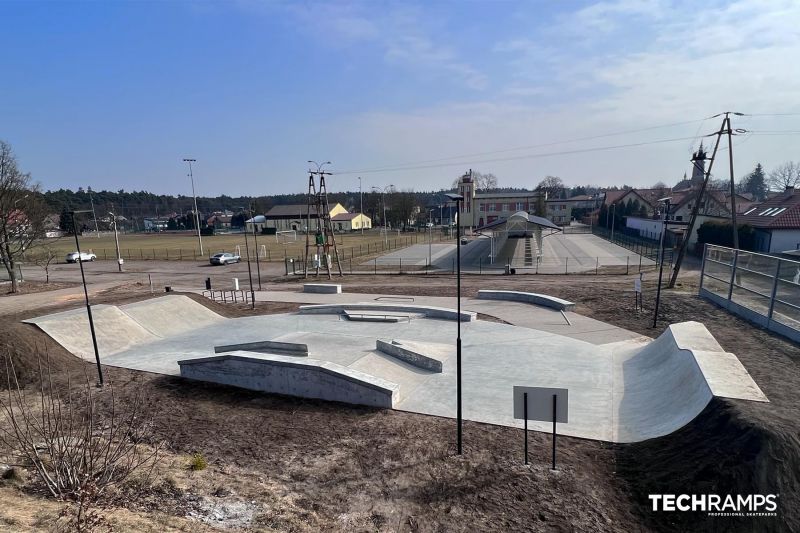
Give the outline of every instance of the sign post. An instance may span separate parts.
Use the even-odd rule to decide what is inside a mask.
[[[639,311],[643,310],[642,293],[642,287],[643,273],[639,272],[639,277],[634,280],[635,304],[635,311]]]
[[[525,464],[528,464],[528,420],[552,422],[552,470],[556,470],[556,450],[557,422],[568,423],[568,389],[558,388],[513,386],[513,413],[515,419],[524,419],[524,452]]]

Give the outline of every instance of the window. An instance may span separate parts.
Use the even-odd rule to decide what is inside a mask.
[[[750,214],[758,208],[754,207],[744,213],[744,215],[748,215]]]
[[[503,205],[502,203],[502,211],[509,211],[509,205],[508,203],[504,203]]]
[[[516,205],[516,211],[522,211],[525,209],[524,204],[523,202],[517,202]]]
[[[776,212],[771,213],[770,217],[771,216],[776,216],[786,210],[788,208],[780,208],[775,211]]]
[[[770,215],[774,208],[768,208],[757,215],[759,216],[766,216]]]
[[[489,205],[489,211],[492,212],[496,211],[496,204],[492,203],[490,204]]]
[[[484,212],[485,212],[486,208],[485,210],[486,207],[484,203],[481,203],[479,207],[479,211]]]

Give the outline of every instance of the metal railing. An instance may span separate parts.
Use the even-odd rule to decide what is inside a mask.
[[[740,316],[770,330],[800,342],[800,262],[769,255],[707,244],[704,251],[699,295]]]

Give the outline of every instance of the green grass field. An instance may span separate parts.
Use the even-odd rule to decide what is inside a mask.
[[[197,234],[183,233],[119,234],[120,255],[126,260],[164,259],[169,260],[192,260],[201,259],[219,252],[234,252],[244,257],[246,253],[244,233],[202,236],[204,254],[200,254]],[[389,233],[387,246],[386,240],[378,229],[367,231],[363,236],[358,232],[335,235],[340,254],[343,259],[368,255],[391,249],[401,248],[412,244],[427,242],[427,233]],[[259,257],[271,261],[283,261],[285,257],[302,257],[305,249],[305,234],[297,233],[297,242],[279,242],[274,235],[257,235],[257,248]],[[79,237],[82,251],[90,251],[97,255],[98,260],[115,260],[116,252],[113,234],[98,237],[89,232]],[[75,250],[74,237],[64,237],[59,239],[44,241],[32,249],[30,256],[41,254],[41,244],[57,252],[59,261],[66,254]],[[250,247],[250,256],[255,259],[256,249],[252,235],[248,234],[247,240]],[[440,235],[434,231],[434,241],[439,241]]]

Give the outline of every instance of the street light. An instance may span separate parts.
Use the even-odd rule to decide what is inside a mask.
[[[657,324],[658,310],[660,301],[661,285],[663,272],[664,254],[664,244],[665,238],[667,217],[670,209],[670,205],[671,197],[668,197],[657,200],[660,204],[662,202],[665,204],[664,213],[662,221],[662,229],[660,241],[659,255],[660,259],[657,293],[654,312],[653,323],[652,327],[655,328]]]
[[[260,266],[258,254],[257,233],[257,225],[254,221],[253,228],[254,242],[256,257],[256,264],[257,268],[258,286],[260,292],[262,289],[260,270]],[[250,204],[250,217],[254,220],[254,213],[252,208],[252,204]]]
[[[246,250],[249,281],[251,297],[251,305],[252,309],[255,309],[255,298],[253,286],[252,272],[251,267],[250,260],[249,247],[247,235],[247,230],[245,230],[244,234]],[[255,229],[256,225],[254,220],[253,225],[255,234]],[[252,209],[251,211],[251,220],[252,218]]]
[[[88,213],[92,210],[80,210],[76,211],[72,210],[71,215],[72,223],[78,257],[77,259],[79,263],[85,297],[85,301],[92,340],[99,380],[99,385],[103,387],[104,381],[100,360],[96,336],[86,282],[79,242],[77,226],[75,220],[75,213]]]
[[[317,170],[316,173],[318,174],[320,173],[323,166],[333,164],[329,161],[324,162],[320,163],[316,163],[318,162],[311,160],[306,161],[317,166]]]
[[[385,241],[388,246],[388,230],[386,216],[386,209],[385,194],[384,194],[387,190],[392,191],[395,185],[391,184],[383,188],[375,187],[376,186],[371,187],[372,190],[381,192],[381,196],[383,207],[383,222]]]
[[[462,405],[461,382],[461,355],[462,349],[461,344],[461,260],[460,248],[461,246],[460,231],[460,223],[456,225],[457,231],[457,328],[457,358],[456,362],[457,366],[457,451],[458,455],[462,455]],[[465,199],[462,195],[451,193],[446,193],[447,197],[456,203],[456,213],[460,212],[460,203]]]
[[[193,180],[192,163],[197,161],[196,159],[188,158],[184,158],[183,161],[188,163],[189,169],[189,175],[192,187],[194,203],[195,221],[199,243],[200,253],[201,257],[204,255],[201,235],[200,229],[199,214],[197,204],[197,200],[195,190],[194,182]]]

